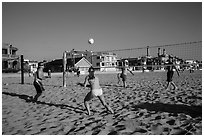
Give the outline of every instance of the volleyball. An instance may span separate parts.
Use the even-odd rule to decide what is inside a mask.
[[[92,38],[91,37],[88,41],[89,44],[93,44],[94,43],[94,39]]]

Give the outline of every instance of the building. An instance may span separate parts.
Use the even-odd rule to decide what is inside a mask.
[[[101,71],[116,71],[117,61],[117,55],[115,53],[107,52],[94,52],[86,50],[87,51],[77,51],[73,49],[71,51],[67,51],[67,59],[71,59],[72,60],[72,64],[73,68],[75,63],[76,65],[76,58],[84,57],[87,61],[91,63],[94,68],[96,68],[96,70]]]
[[[94,56],[93,57],[93,62],[94,62],[93,66],[98,68],[100,72],[101,71],[116,71],[116,68],[118,64],[117,61],[117,55],[115,53],[109,52],[96,52]]]
[[[81,74],[86,74],[84,73],[88,72],[89,66],[90,68],[92,64],[85,58],[83,56],[78,62],[77,61],[75,65],[74,63],[75,68],[78,68]]]
[[[38,63],[38,61],[33,61],[26,59],[24,59],[24,64],[25,62],[24,67],[24,69],[29,69],[26,71],[33,72],[37,71]]]
[[[17,53],[18,49],[12,45],[8,43],[3,43],[2,46],[2,72],[18,72],[20,69],[20,55],[17,55]]]
[[[74,49],[70,50],[72,51],[67,51],[66,58],[68,58],[66,59],[71,61],[71,65],[69,62],[70,61],[68,61],[68,65],[69,63],[73,68],[75,63],[76,65],[77,60],[75,60],[80,58],[81,59],[83,57],[87,59],[92,65],[93,61],[93,52],[91,51],[85,50],[87,51],[77,51]]]
[[[75,72],[77,68],[78,68],[82,75],[83,74],[87,72],[88,72],[88,68],[92,65],[91,64],[86,58],[82,57],[76,57],[75,59],[74,57],[74,61],[72,58],[68,58],[67,61],[66,67],[66,71],[73,72]],[[63,72],[63,59],[56,59],[49,62],[46,62],[45,65],[44,71],[47,72],[49,71],[47,70],[51,70],[51,72]],[[76,63],[73,63],[74,62]]]
[[[37,71],[38,65],[38,61],[29,61],[29,64],[31,72],[33,72]]]
[[[135,70],[142,70],[146,71],[153,70],[164,70],[165,68],[164,66],[168,59],[169,59],[169,55],[167,54],[165,49],[163,49],[163,53],[162,53],[160,48],[158,48],[158,56],[156,57],[152,57],[150,54],[149,46],[148,48],[147,46],[146,54],[147,55],[136,58],[122,58],[124,59],[117,61],[119,62],[119,66],[121,66],[120,63],[121,62],[125,60],[128,60],[130,69]]]

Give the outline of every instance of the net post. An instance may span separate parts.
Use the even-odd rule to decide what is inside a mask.
[[[66,87],[66,66],[67,62],[66,55],[67,54],[66,51],[63,53],[63,87]]]
[[[22,54],[21,57],[21,84],[24,84],[24,58]]]

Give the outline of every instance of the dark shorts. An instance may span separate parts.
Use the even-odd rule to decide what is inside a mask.
[[[170,82],[171,82],[173,77],[174,71],[168,71],[167,74],[167,81]]]
[[[127,75],[121,74],[120,76],[122,79],[122,81],[126,81],[127,79]]]
[[[33,83],[35,88],[38,94],[39,93],[43,93],[41,92],[45,90],[41,82],[39,81],[34,81]]]

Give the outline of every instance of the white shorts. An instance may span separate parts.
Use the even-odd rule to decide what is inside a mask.
[[[91,91],[93,95],[97,96],[101,96],[103,93],[102,89],[94,89]]]

